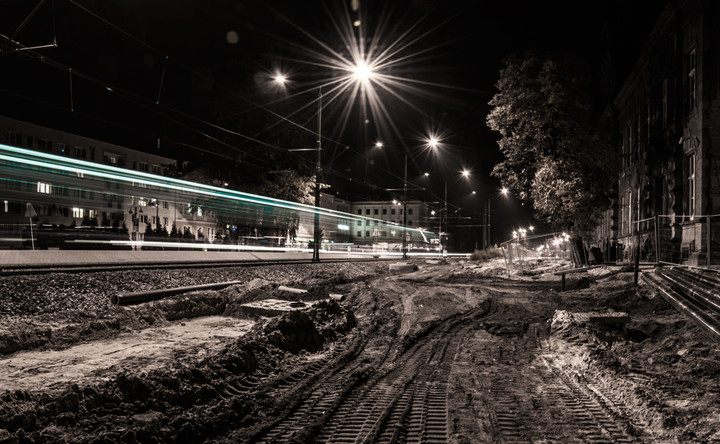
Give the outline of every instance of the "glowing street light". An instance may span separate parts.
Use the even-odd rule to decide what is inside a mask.
[[[317,133],[316,157],[316,163],[315,167],[316,173],[316,177],[314,193],[314,205],[315,209],[313,237],[313,251],[312,262],[320,262],[319,252],[320,242],[320,186],[322,171],[321,159],[322,145],[322,122],[323,100],[322,86],[318,86],[318,110]],[[369,81],[372,75],[372,69],[366,62],[361,60],[352,69],[355,81],[363,84]],[[283,74],[279,74],[273,77],[275,82],[283,85],[287,82],[287,78]],[[301,148],[290,151],[302,151],[313,150]],[[382,143],[378,147],[382,148]]]

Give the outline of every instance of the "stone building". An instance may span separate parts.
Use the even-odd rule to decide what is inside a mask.
[[[720,96],[720,8],[717,2],[706,0],[669,2],[664,9],[647,39],[640,57],[615,99],[614,114],[618,138],[619,174],[615,204],[598,231],[609,256],[621,261],[633,259],[639,253],[641,260],[704,265],[720,261],[717,245],[720,236],[720,211]]]

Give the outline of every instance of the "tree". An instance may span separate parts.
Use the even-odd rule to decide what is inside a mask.
[[[493,108],[487,118],[487,126],[501,134],[498,144],[505,158],[493,169],[493,175],[500,178],[506,186],[515,190],[521,199],[532,203],[539,217],[555,226],[572,231],[587,238],[596,226],[600,215],[608,206],[612,184],[614,159],[608,137],[600,128],[598,114],[594,112],[591,77],[583,61],[566,56],[529,51],[511,55],[505,61],[496,85],[498,92],[489,103]]]

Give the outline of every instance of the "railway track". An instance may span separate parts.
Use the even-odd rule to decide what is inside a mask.
[[[157,269],[181,269],[223,267],[257,267],[275,265],[299,265],[316,263],[309,259],[299,259],[271,260],[255,259],[242,261],[215,261],[193,262],[184,261],[162,262],[119,263],[71,264],[61,264],[39,265],[31,264],[9,265],[0,265],[0,276],[29,275],[36,275],[54,273],[86,273],[112,271],[123,271]],[[322,263],[366,262],[397,261],[397,258],[370,258],[366,259],[358,258],[345,259],[339,258],[322,259]]]

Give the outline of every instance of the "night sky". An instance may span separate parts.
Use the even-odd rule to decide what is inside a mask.
[[[107,0],[0,0],[0,114],[172,157],[200,162],[213,156],[252,151],[247,168],[275,169],[278,157],[290,157],[311,169],[314,153],[288,153],[289,149],[316,146],[317,88],[323,86],[323,159],[326,181],[344,197],[358,200],[389,198],[384,189],[402,187],[403,152],[408,152],[410,182],[426,190],[411,190],[411,197],[428,201],[440,200],[446,179],[452,203],[471,215],[479,215],[485,197],[494,195],[500,184],[488,174],[501,155],[485,121],[503,57],[515,51],[533,48],[578,54],[594,67],[609,54],[618,89],[635,61],[644,40],[664,2],[590,1],[551,2],[414,0],[386,1],[358,0],[356,12],[351,0],[305,1]],[[381,112],[351,88],[334,94],[332,82],[347,73],[333,66],[340,57],[350,60],[352,41],[376,55],[387,55],[386,64],[376,70],[391,80],[373,86]],[[511,214],[523,224],[532,223],[528,209],[513,200],[496,203],[497,223],[510,222]],[[429,132],[441,137],[442,154],[430,154],[424,148]],[[282,90],[271,80],[280,71],[291,80]],[[457,177],[461,168],[472,169],[471,183],[461,182]],[[44,46],[57,41],[57,47],[16,52],[19,47]],[[383,140],[383,150],[374,149],[376,140]]]

